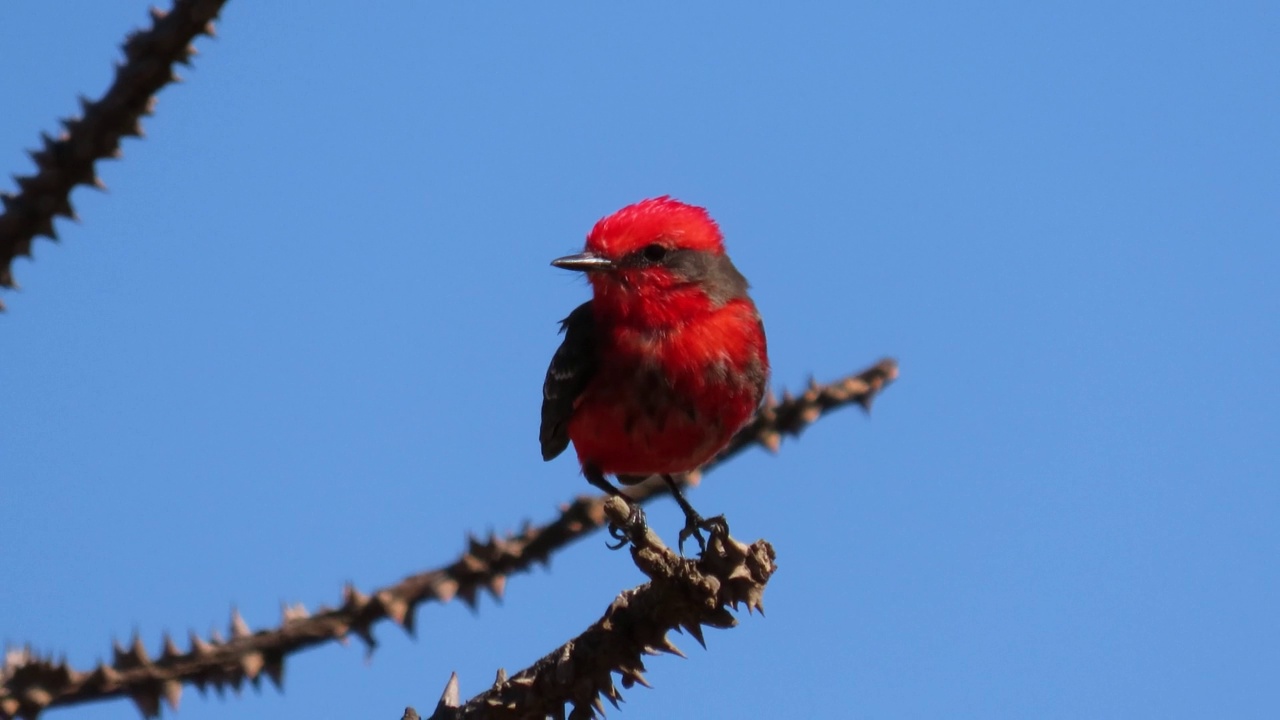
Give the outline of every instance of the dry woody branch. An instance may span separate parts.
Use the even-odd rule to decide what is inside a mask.
[[[117,65],[115,79],[104,95],[96,101],[80,96],[81,116],[61,121],[64,129],[56,138],[45,133],[41,149],[28,152],[38,169],[34,175],[16,176],[18,193],[0,192],[4,212],[0,213],[0,287],[17,287],[12,271],[12,260],[19,256],[29,256],[32,242],[38,235],[57,240],[54,217],[78,219],[69,198],[77,184],[106,189],[94,167],[98,160],[119,158],[121,138],[143,136],[141,118],[153,112],[156,94],[163,86],[180,80],[173,69],[176,64],[189,65],[196,51],[191,44],[198,35],[214,35],[214,22],[226,0],[176,0],[170,12],[152,9],[152,27],[129,34],[122,46],[125,62]]]
[[[725,535],[713,534],[704,553],[697,561],[683,557],[662,544],[657,535],[647,528],[632,540],[631,555],[638,568],[650,578],[650,582],[620,594],[589,629],[509,678],[500,670],[493,686],[460,706],[457,701],[457,677],[452,677],[430,720],[527,720],[566,716],[566,705],[573,705],[568,717],[575,720],[603,715],[603,699],[617,708],[622,696],[612,676],[618,675],[624,688],[647,685],[643,657],[664,652],[684,656],[667,637],[671,630],[682,630],[705,646],[702,627],[731,628],[738,623],[729,608],[763,612],[762,598],[766,583],[776,569],[774,549],[762,539],[748,546]],[[604,505],[606,518],[619,525],[627,521],[629,506],[619,498],[609,498]],[[410,718],[417,713],[410,707],[405,714]]]
[[[540,526],[526,525],[521,531],[504,537],[472,538],[461,557],[447,566],[419,573],[368,594],[347,585],[338,608],[319,607],[313,614],[300,605],[284,607],[279,627],[252,631],[238,612],[233,612],[228,638],[191,636],[187,650],[180,649],[171,636],[165,635],[159,657],[152,657],[137,636],[127,648],[116,645],[112,660],[89,671],[75,670],[64,660],[38,655],[29,648],[9,650],[0,669],[0,718],[34,718],[46,708],[125,696],[131,697],[145,717],[158,716],[162,702],[176,709],[185,684],[222,691],[228,687],[239,690],[245,684],[259,685],[264,676],[280,687],[286,656],[319,644],[356,636],[371,650],[377,645],[372,630],[374,623],[388,619],[413,634],[418,606],[428,600],[446,602],[457,596],[473,607],[482,591],[501,596],[508,576],[548,561],[552,553],[602,526],[606,522],[604,498],[581,497],[565,507],[553,522]],[[776,450],[782,435],[796,435],[828,412],[851,404],[869,408],[873,398],[897,377],[897,365],[885,359],[870,368],[827,385],[813,383],[800,395],[768,400],[756,419],[742,430],[721,456],[702,469],[710,469],[754,444]],[[667,492],[661,482],[630,487],[634,498],[642,502]]]

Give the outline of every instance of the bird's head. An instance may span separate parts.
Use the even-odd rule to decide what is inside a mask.
[[[553,260],[553,266],[585,272],[592,284],[597,311],[617,321],[657,326],[677,324],[689,315],[714,309],[733,299],[746,296],[747,283],[725,254],[721,231],[705,209],[664,196],[634,203],[598,221],[587,237],[584,253]]]

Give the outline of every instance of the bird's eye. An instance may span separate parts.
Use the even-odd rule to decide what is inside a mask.
[[[642,250],[642,254],[645,260],[656,263],[662,261],[665,257],[667,250],[663,245],[654,243],[647,246]]]

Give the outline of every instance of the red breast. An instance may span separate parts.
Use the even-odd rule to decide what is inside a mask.
[[[616,326],[601,334],[600,369],[581,396],[567,430],[581,461],[593,463],[606,473],[642,475],[690,471],[704,464],[725,446],[736,431],[751,419],[761,400],[768,369],[764,335],[753,304],[742,297],[685,324],[663,332]]]

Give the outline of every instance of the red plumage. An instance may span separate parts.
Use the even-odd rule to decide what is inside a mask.
[[[716,455],[755,413],[765,390],[769,367],[763,326],[744,279],[726,255],[720,230],[704,209],[662,196],[630,205],[599,221],[588,235],[584,254],[556,260],[555,265],[588,272],[594,298],[565,319],[566,338],[550,364],[545,385],[541,436],[544,458],[555,457],[572,441],[587,479],[615,493],[601,475],[614,474],[625,482],[654,474],[668,475],[696,469]]]

